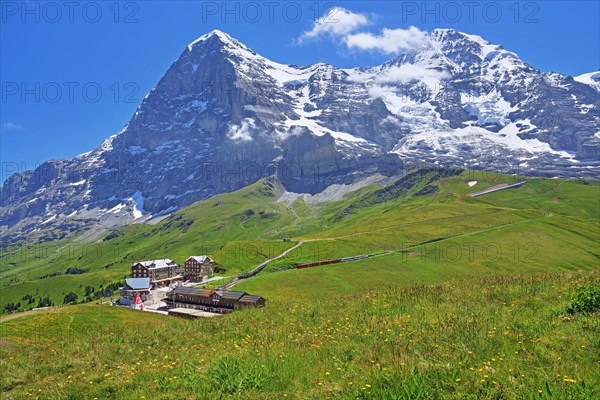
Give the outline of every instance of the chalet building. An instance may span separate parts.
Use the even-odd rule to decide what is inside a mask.
[[[242,307],[263,307],[266,301],[263,297],[251,295],[241,291],[219,290],[185,287],[177,287],[164,300],[169,308],[188,308],[201,310],[220,313],[226,313]]]
[[[139,295],[141,301],[144,302],[151,299],[150,290],[151,285],[150,282],[150,278],[126,278],[125,283],[126,283],[125,287],[120,288],[119,303],[122,305],[131,305],[134,301],[137,295]]]
[[[195,282],[199,282],[208,277],[212,276],[213,272],[214,262],[210,257],[204,255],[202,256],[191,256],[185,261],[185,265],[184,278],[191,281]]]
[[[132,278],[149,278],[152,287],[163,287],[168,285],[174,281],[181,280],[181,276],[177,274],[177,265],[171,259],[160,259],[162,260],[157,260],[138,262],[134,262],[132,265]]]

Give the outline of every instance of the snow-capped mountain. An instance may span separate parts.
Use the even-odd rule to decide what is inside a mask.
[[[594,71],[596,72],[592,72],[584,74],[574,77],[574,80],[591,86],[596,89],[600,91],[600,71]]]
[[[303,67],[280,64],[264,58],[223,32],[214,31],[191,42],[141,104],[123,130],[105,140],[97,149],[70,160],[50,160],[33,171],[16,174],[7,179],[0,192],[0,224],[5,242],[10,235],[51,226],[62,235],[99,221],[108,226],[117,226],[167,214],[190,203],[227,191],[235,190],[266,176],[276,174],[289,191],[316,193],[335,183],[349,183],[370,174],[399,175],[406,160],[541,176],[595,177],[599,164],[600,126],[598,72],[575,78],[557,73],[544,73],[529,65],[513,53],[476,36],[440,28],[431,32],[419,48],[407,51],[379,66],[344,69],[321,63]]]

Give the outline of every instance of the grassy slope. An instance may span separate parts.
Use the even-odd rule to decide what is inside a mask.
[[[600,285],[598,272],[458,279],[434,286],[413,286],[403,289],[395,284],[381,284],[377,290],[364,290],[347,295],[321,293],[309,302],[298,301],[294,296],[271,300],[264,309],[249,309],[219,318],[190,321],[107,306],[80,305],[1,323],[0,362],[3,398],[76,399],[82,398],[121,399],[159,398],[164,399],[198,398],[274,399],[279,398],[317,399],[330,398],[426,399],[435,398],[498,399],[590,399],[599,397],[600,373],[600,319],[597,314],[566,314],[565,310],[573,294],[583,285]]]
[[[398,249],[435,239],[444,240],[358,262],[273,273],[266,271],[237,287],[268,297],[267,308],[241,311],[218,319],[189,321],[123,309],[91,305],[74,306],[0,323],[1,384],[4,397],[74,398],[223,398],[330,398],[517,398],[594,398],[599,383],[600,325],[598,314],[569,316],[563,313],[572,293],[583,284],[600,285],[598,273],[579,271],[599,268],[599,185],[591,182],[535,179],[520,188],[470,199],[467,181],[478,180],[477,190],[499,183],[515,181],[515,177],[468,171],[433,183],[439,190],[433,194],[427,187],[432,174],[426,173],[413,184],[392,192],[371,186],[338,202],[315,206],[296,201],[293,212],[283,204],[273,202],[281,188],[261,183],[189,207],[157,225],[127,227],[114,239],[94,244],[96,257],[64,257],[50,263],[42,257],[19,261],[18,254],[7,253],[0,274],[3,282],[28,276],[28,281],[2,288],[2,302],[22,297],[23,291],[47,291],[60,300],[61,292],[92,282],[109,282],[126,274],[131,260],[167,256],[179,262],[192,253],[211,253],[232,274],[246,269],[294,244],[281,242],[281,237],[310,240],[268,268],[282,267],[293,263]],[[34,280],[41,274],[83,265],[92,270],[86,274]]]
[[[285,204],[274,202],[282,190],[276,182],[260,182],[237,192],[224,194],[189,207],[156,225],[137,225],[120,230],[114,239],[83,244],[70,240],[47,243],[29,248],[8,249],[0,267],[0,280],[3,286],[0,304],[19,301],[26,292],[38,297],[48,294],[58,304],[71,289],[81,294],[86,285],[97,286],[119,280],[129,274],[130,263],[136,260],[169,257],[180,263],[191,254],[210,254],[232,275],[248,269],[294,245],[280,241],[281,237],[292,237],[296,240],[338,238],[307,242],[284,258],[269,265],[268,269],[281,268],[297,263],[398,249],[435,239],[447,238],[444,242],[415,249],[408,254],[399,254],[317,270],[264,273],[254,280],[241,284],[240,288],[256,291],[268,297],[283,296],[290,290],[310,296],[321,287],[353,290],[366,284],[393,280],[409,284],[413,282],[437,282],[449,276],[481,274],[491,271],[510,273],[516,272],[561,271],[567,268],[594,268],[598,263],[600,185],[594,182],[535,179],[520,188],[491,194],[478,198],[469,198],[466,194],[495,184],[515,182],[517,177],[478,171],[466,171],[459,175],[440,178],[434,171],[423,171],[409,177],[391,188],[368,187],[337,202],[312,206],[296,200],[291,211]],[[42,275],[65,270],[69,267],[89,269],[89,273],[38,279]],[[429,182],[439,190],[435,193],[417,195],[427,189]],[[478,185],[470,189],[466,182],[477,179]]]
[[[437,283],[456,276],[484,276],[491,273],[504,274],[517,274],[560,271],[598,269],[600,253],[600,185],[591,182],[535,179],[520,188],[493,193],[479,198],[471,198],[464,195],[472,190],[466,184],[466,180],[477,180],[482,188],[498,183],[507,182],[516,178],[482,172],[468,171],[460,176],[449,178],[438,182],[439,192],[434,196],[409,199],[400,207],[396,204],[386,204],[366,209],[352,216],[353,224],[339,224],[325,232],[309,237],[342,237],[336,240],[308,242],[284,258],[273,263],[273,269],[298,262],[349,256],[403,248],[437,238],[447,238],[441,242],[431,243],[400,253],[354,262],[300,270],[292,270],[262,275],[236,286],[243,290],[260,293],[268,297],[283,298],[290,295],[311,299],[324,289],[350,292],[391,282],[406,286],[415,283]]]

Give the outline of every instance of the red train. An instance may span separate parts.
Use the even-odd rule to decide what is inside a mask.
[[[347,257],[338,259],[326,260],[316,262],[299,264],[298,263],[296,267],[299,269],[304,268],[308,268],[318,266],[338,263],[363,259],[369,257],[366,255],[358,255],[360,256]]]
[[[308,268],[316,266],[339,263],[341,262],[341,259],[334,259],[332,260],[325,260],[316,262],[300,264],[297,265],[297,268]]]

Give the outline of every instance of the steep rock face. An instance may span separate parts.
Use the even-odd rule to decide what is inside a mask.
[[[482,168],[533,175],[594,177],[597,172],[600,124],[599,72],[575,77],[538,71],[510,52],[479,37],[450,30],[434,30],[420,47],[403,53],[378,67],[342,69],[321,63],[304,67],[284,65],[268,60],[222,32],[214,31],[190,43],[144,100],[123,130],[105,140],[97,149],[70,160],[51,160],[34,170],[10,176],[0,191],[0,221],[2,241],[11,241],[32,230],[60,226],[74,230],[91,223],[108,227],[159,216],[214,194],[235,190],[266,176],[277,175],[290,191],[316,193],[335,183],[348,183],[377,172],[388,176],[401,174],[404,161],[436,163],[448,166]]]

